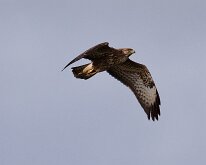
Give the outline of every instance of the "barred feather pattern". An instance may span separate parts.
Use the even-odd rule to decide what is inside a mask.
[[[129,87],[133,92],[141,105],[146,113],[148,117],[148,119],[152,118],[152,120],[158,120],[158,116],[160,115],[160,107],[159,109],[160,102],[160,98],[154,82],[148,69],[144,65],[137,63],[134,62],[128,59],[126,62],[120,65],[117,65],[106,71],[115,78],[120,81],[125,85]]]

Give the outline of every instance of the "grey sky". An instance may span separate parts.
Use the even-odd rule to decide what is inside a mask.
[[[206,142],[206,108],[205,104],[206,78],[206,0],[126,0],[113,1],[109,0],[100,1],[60,0],[56,1],[42,0],[28,1],[0,0],[0,73],[1,77],[0,90],[0,165],[7,165],[69,165],[114,165],[137,164],[146,165],[151,164],[156,165],[205,164]],[[132,47],[136,52],[131,59],[144,64],[150,69],[160,94],[162,104],[160,120],[156,122],[148,121],[146,115],[130,90],[106,73],[101,73],[86,81],[75,79],[69,68],[61,73],[61,69],[74,57],[91,46],[104,41],[109,41],[110,45],[117,48],[124,47]],[[78,64],[86,62],[84,60]]]

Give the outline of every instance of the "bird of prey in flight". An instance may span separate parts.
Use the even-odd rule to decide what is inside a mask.
[[[130,88],[134,94],[147,115],[148,119],[152,118],[153,121],[158,119],[159,114],[160,116],[160,98],[157,89],[150,73],[146,66],[142,64],[137,63],[129,59],[129,56],[135,53],[134,49],[129,48],[125,48],[117,49],[110,47],[108,42],[104,42],[97,45],[87,50],[75,58],[65,66],[63,70],[70,65],[79,60],[83,58],[91,60],[91,63],[86,64],[81,66],[72,67],[72,71],[75,77],[81,79],[88,79],[98,73],[104,71],[106,71],[112,76]]]

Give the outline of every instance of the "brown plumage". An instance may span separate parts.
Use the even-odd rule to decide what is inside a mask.
[[[73,73],[76,78],[85,79],[85,80],[93,76],[99,72],[106,71],[112,76],[123,83],[125,85],[129,87],[133,92],[143,108],[147,115],[148,119],[152,118],[152,120],[158,120],[158,116],[160,115],[160,107],[159,109],[160,102],[160,98],[154,82],[149,71],[146,66],[132,61],[129,58],[129,56],[136,52],[133,49],[129,48],[117,49],[110,47],[108,41],[97,45],[89,49],[83,53],[78,56],[66,65],[63,70],[70,65],[75,62],[83,58],[88,59],[92,61],[92,63],[86,64],[81,66],[73,67],[72,70]]]

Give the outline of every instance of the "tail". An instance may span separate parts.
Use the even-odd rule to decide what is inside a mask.
[[[73,73],[76,78],[85,79],[85,80],[88,79],[93,76],[98,72],[94,70],[92,63],[89,64],[86,64],[81,66],[73,67],[72,70]]]

